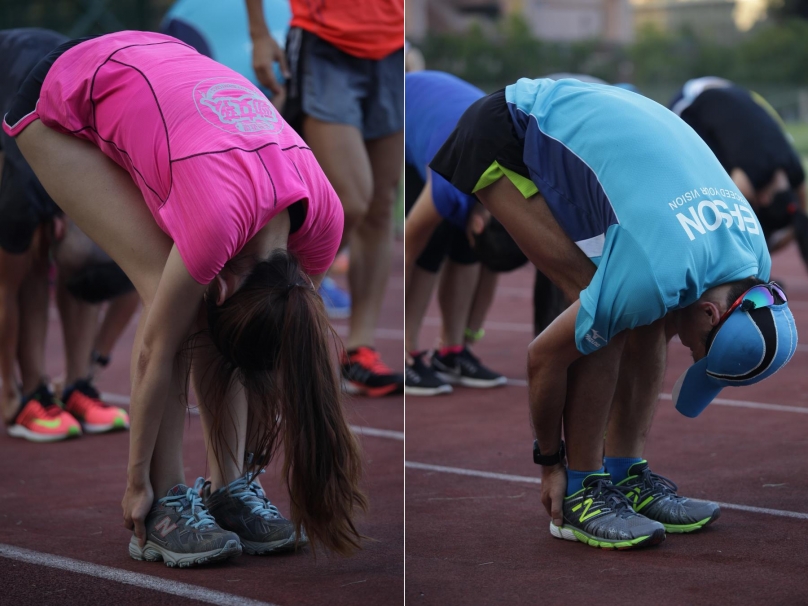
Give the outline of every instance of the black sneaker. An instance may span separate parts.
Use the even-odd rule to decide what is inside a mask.
[[[423,358],[426,352],[422,352],[412,356],[413,360],[412,364],[407,363],[405,371],[405,385],[404,392],[409,395],[424,396],[428,396],[452,393],[453,387],[438,377],[432,369],[424,363]]]
[[[438,377],[448,383],[477,388],[489,388],[507,384],[507,378],[483,366],[466,346],[459,353],[452,353],[442,356],[437,352],[433,354],[431,367]]]
[[[376,397],[402,392],[404,388],[404,376],[391,370],[381,359],[379,354],[374,348],[362,346],[344,353],[342,363],[343,385],[346,393]]]

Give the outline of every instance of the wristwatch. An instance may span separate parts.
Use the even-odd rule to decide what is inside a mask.
[[[557,453],[550,455],[544,455],[540,452],[538,440],[534,440],[533,449],[533,460],[535,464],[543,466],[552,466],[564,462],[565,458],[565,445],[563,440],[561,441],[559,449]]]

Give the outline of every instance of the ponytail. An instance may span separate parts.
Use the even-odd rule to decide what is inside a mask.
[[[221,306],[207,305],[211,338],[222,356],[212,391],[215,420],[210,432],[214,445],[223,443],[224,427],[220,421],[225,414],[225,398],[219,397],[236,375],[245,388],[249,410],[247,445],[255,454],[246,471],[256,472],[269,463],[283,439],[283,474],[291,499],[291,517],[299,534],[302,526],[314,548],[320,546],[341,554],[348,554],[359,548],[361,537],[353,521],[357,509],[367,510],[367,499],[358,486],[363,471],[359,446],[345,418],[341,386],[334,355],[342,343],[331,326],[321,299],[299,267],[297,259],[286,251],[276,251],[269,259],[258,264],[238,291]],[[215,452],[220,464],[225,453]]]

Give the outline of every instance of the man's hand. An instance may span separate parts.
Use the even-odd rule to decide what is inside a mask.
[[[567,482],[566,469],[564,465],[560,463],[553,466],[542,466],[542,473],[541,501],[551,518],[554,525],[557,527],[563,526],[562,506],[565,495]]]
[[[484,230],[491,220],[491,214],[482,204],[477,203],[470,210],[466,225],[466,234],[470,247],[474,248],[476,239]]]
[[[147,539],[145,527],[145,518],[153,505],[154,499],[153,491],[147,478],[135,477],[130,476],[122,503],[124,526],[133,531],[138,540],[139,545],[143,550]]]
[[[253,68],[260,83],[269,89],[273,95],[273,104],[277,107],[282,107],[286,94],[285,87],[276,80],[274,69],[274,63],[279,63],[284,78],[288,79],[290,75],[285,53],[272,36],[268,34],[253,37]]]

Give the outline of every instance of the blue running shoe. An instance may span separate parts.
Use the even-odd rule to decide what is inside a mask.
[[[329,318],[334,319],[341,319],[349,317],[351,312],[351,298],[349,294],[340,288],[333,279],[326,277],[322,280],[318,291],[324,302]]]

